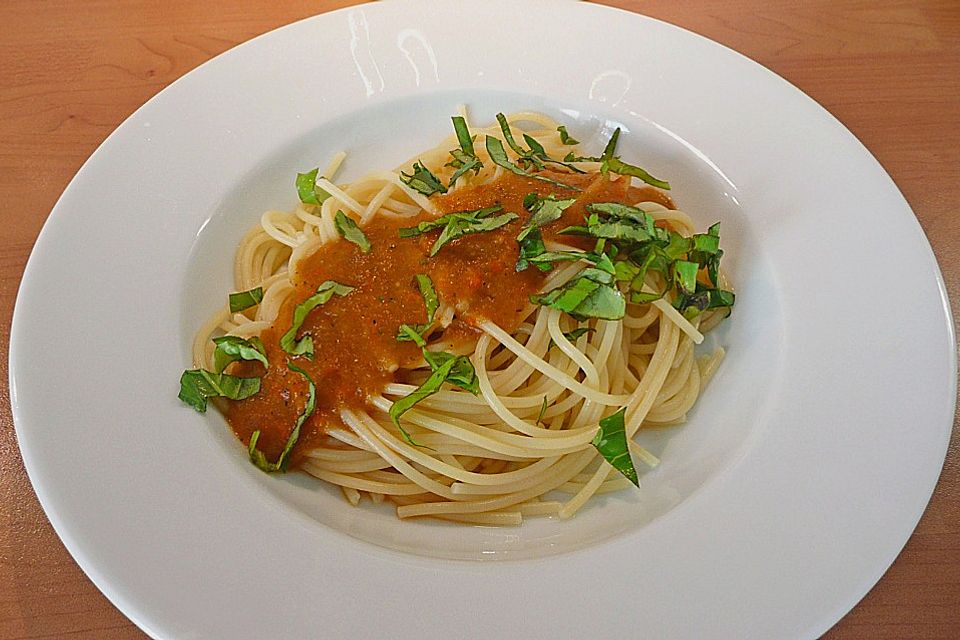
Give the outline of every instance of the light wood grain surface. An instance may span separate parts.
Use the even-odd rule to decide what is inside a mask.
[[[118,124],[164,86],[208,59],[252,37],[292,21],[352,3],[347,0],[229,0],[103,1],[4,0],[0,5],[0,352],[0,378],[6,381],[10,321],[21,274],[37,234],[60,193],[83,162]],[[960,1],[773,0],[660,0],[650,1],[612,0],[606,3],[656,17],[705,35],[747,55],[791,81],[837,116],[874,154],[892,176],[915,211],[937,255],[956,315],[960,289]],[[100,594],[68,555],[39,506],[22,465],[11,418],[8,388],[0,384],[0,638],[118,639],[146,637]],[[869,594],[824,637],[835,639],[960,638],[960,454],[954,437],[939,484],[924,516],[899,558]]]

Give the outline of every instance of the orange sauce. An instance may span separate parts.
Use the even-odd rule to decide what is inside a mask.
[[[386,384],[395,380],[398,365],[420,360],[420,351],[414,343],[396,341],[399,325],[422,323],[426,320],[424,301],[413,279],[418,274],[430,275],[441,301],[457,309],[457,320],[445,332],[473,342],[479,335],[473,324],[488,319],[512,333],[525,316],[529,297],[540,288],[546,275],[534,267],[518,273],[515,269],[519,249],[515,238],[530,215],[521,205],[525,196],[532,192],[577,200],[560,219],[541,228],[545,240],[555,239],[560,228],[583,222],[586,205],[593,202],[636,202],[641,190],[645,199],[652,199],[646,191],[628,187],[628,180],[617,177],[544,172],[549,177],[584,189],[577,192],[509,173],[491,183],[433,199],[441,213],[472,210],[497,204],[520,217],[497,230],[467,235],[448,243],[432,258],[428,254],[440,231],[402,240],[397,230],[432,218],[425,212],[413,219],[374,218],[363,230],[373,247],[364,255],[357,246],[342,239],[324,245],[298,266],[295,290],[282,307],[274,324],[262,334],[270,365],[266,370],[258,363],[237,363],[233,372],[242,375],[262,375],[261,392],[247,400],[227,402],[226,416],[236,434],[246,443],[255,429],[262,432],[257,446],[272,460],[276,460],[306,403],[308,387],[302,376],[287,369],[288,355],[279,347],[279,339],[291,325],[294,306],[312,295],[319,284],[330,279],[356,288],[348,296],[335,296],[309,313],[297,336],[312,335],[315,358],[294,357],[295,364],[309,373],[316,386],[316,410],[303,426],[291,462],[295,465],[303,458],[300,453],[325,442],[327,429],[341,427],[340,409],[367,407],[368,397],[381,393]],[[568,245],[577,239],[573,236],[561,236]]]

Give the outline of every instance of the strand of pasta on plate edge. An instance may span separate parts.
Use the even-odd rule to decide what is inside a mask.
[[[268,211],[240,243],[235,258],[236,293],[198,332],[193,345],[194,369],[183,372],[179,398],[202,413],[214,401],[247,448],[251,462],[267,473],[297,468],[340,487],[350,503],[392,501],[400,518],[427,516],[467,524],[519,525],[525,515],[573,516],[591,496],[640,485],[634,459],[653,467],[660,461],[633,440],[640,428],[681,423],[724,356],[722,349],[700,356],[693,348],[730,313],[735,298],[721,270],[719,222],[700,233],[666,193],[670,186],[616,154],[620,130],[614,131],[600,156],[585,156],[566,128],[539,112],[499,114],[489,127],[470,126],[462,109],[451,136],[393,171],[379,171],[351,183],[332,182],[345,155],[339,152],[327,167],[296,175],[299,204],[294,211]]]

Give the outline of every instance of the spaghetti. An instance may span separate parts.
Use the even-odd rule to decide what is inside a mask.
[[[633,459],[654,467],[659,461],[632,440],[640,428],[681,423],[723,357],[722,350],[698,357],[694,346],[727,315],[734,301],[720,271],[718,226],[701,235],[661,188],[669,186],[614,155],[618,130],[602,156],[584,158],[564,128],[540,113],[522,112],[503,117],[490,127],[470,127],[464,114],[454,119],[455,134],[393,171],[376,172],[350,184],[332,181],[345,155],[338,153],[327,167],[297,177],[301,203],[292,211],[268,211],[239,244],[235,262],[237,295],[199,330],[193,345],[194,370],[183,373],[181,397],[201,411],[213,396],[256,464],[268,472],[295,466],[340,488],[349,502],[391,500],[400,518],[424,516],[471,524],[518,525],[526,515],[572,516],[593,496],[638,484]]]

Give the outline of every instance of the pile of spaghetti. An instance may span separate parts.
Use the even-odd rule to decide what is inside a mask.
[[[194,367],[182,375],[180,398],[201,412],[212,398],[247,448],[251,462],[268,473],[297,468],[340,487],[350,503],[392,501],[400,518],[425,516],[472,524],[519,525],[524,515],[571,516],[593,496],[639,484],[635,460],[652,467],[660,461],[633,441],[640,428],[682,423],[723,356],[722,350],[698,356],[694,346],[729,313],[735,299],[720,270],[719,223],[699,234],[666,193],[670,185],[617,156],[618,128],[600,156],[584,156],[565,127],[538,113],[501,114],[489,127],[471,126],[461,109],[451,136],[392,171],[381,171],[351,183],[334,182],[343,153],[325,167],[296,176],[300,204],[292,212],[268,211],[240,243],[235,260],[236,292],[229,295],[229,304],[200,329],[194,342]]]

